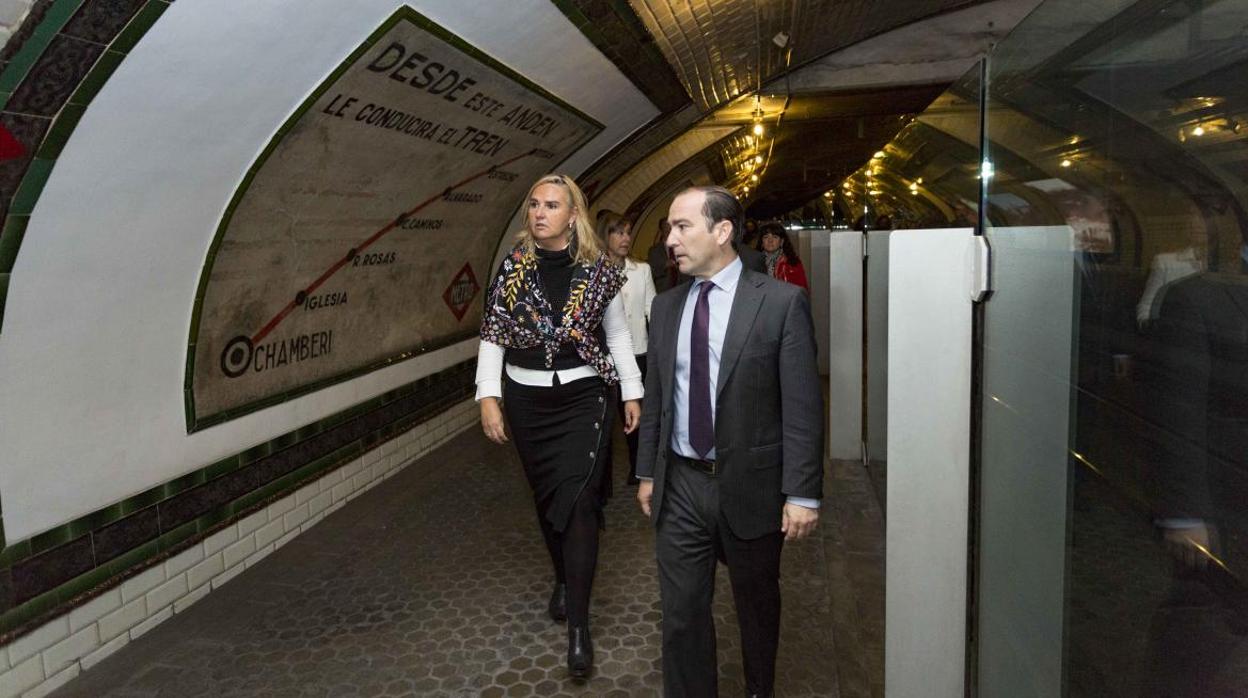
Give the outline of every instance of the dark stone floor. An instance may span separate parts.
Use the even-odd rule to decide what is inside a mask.
[[[598,668],[588,683],[570,681],[564,663],[566,632],[544,615],[551,575],[514,449],[493,446],[472,429],[354,501],[187,611],[143,636],[57,692],[53,696],[265,696],[660,696],[659,606],[651,530],[632,502],[632,489],[619,485],[608,512],[592,612]],[[816,537],[786,546],[783,567],[784,604],[777,690],[781,696],[883,697],[883,521],[862,465],[836,462],[827,483],[823,523]],[[742,695],[739,642],[726,571],[720,570],[716,595],[722,696]]]

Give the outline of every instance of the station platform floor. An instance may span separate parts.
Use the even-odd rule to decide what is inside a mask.
[[[651,526],[638,510],[618,464],[628,462],[621,437],[616,439],[616,493],[609,506],[593,599],[591,628],[596,652],[595,674],[585,683],[569,679],[565,664],[566,630],[546,617],[545,607],[552,579],[529,494],[513,448],[493,445],[472,428],[353,501],[189,609],[141,637],[51,695],[58,697],[254,696],[267,698],[337,696],[661,696],[659,599]],[[883,697],[884,526],[874,491],[861,463],[831,462],[820,528],[811,538],[785,545],[782,576],[783,609],[777,692],[779,696]],[[721,695],[743,695],[739,640],[726,569],[720,568],[716,592]]]

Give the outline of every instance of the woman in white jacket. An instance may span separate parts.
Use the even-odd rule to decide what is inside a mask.
[[[631,222],[615,212],[609,212],[601,218],[599,228],[608,256],[618,265],[623,267],[626,280],[620,293],[637,364],[644,383],[650,311],[656,290],[650,267],[629,257],[634,241]],[[637,485],[636,462],[638,446],[638,430],[626,433],[630,464],[628,484]]]

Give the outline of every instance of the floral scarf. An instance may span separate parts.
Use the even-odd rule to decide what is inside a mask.
[[[544,348],[547,368],[553,366],[553,357],[563,343],[572,342],[579,357],[595,370],[610,386],[618,383],[618,375],[613,364],[599,343],[596,333],[609,303],[621,289],[625,281],[623,270],[610,262],[604,253],[591,265],[578,264],[571,278],[568,299],[556,324],[539,273],[537,256],[517,246],[503,261],[486,295],[486,305],[480,333],[483,340],[508,348],[525,349],[540,346]]]

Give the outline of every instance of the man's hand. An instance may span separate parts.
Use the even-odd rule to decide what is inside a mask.
[[[624,430],[626,434],[631,434],[638,428],[641,414],[641,404],[639,400],[631,400],[624,402],[623,406],[624,412]]]
[[[805,537],[816,529],[819,513],[817,509],[813,509],[790,503],[786,503],[783,510],[781,531],[786,534],[785,541],[795,540]]]
[[[1203,570],[1207,568],[1213,556],[1217,554],[1217,530],[1207,523],[1200,523],[1195,525],[1169,528],[1162,527],[1163,543],[1168,552],[1184,566],[1190,569]]]
[[[647,517],[651,517],[651,502],[654,484],[652,480],[641,479],[638,486],[637,497],[641,510]]]
[[[481,421],[483,430],[488,439],[498,444],[504,444],[508,442],[502,412],[497,400],[492,397],[487,397],[480,400]]]

